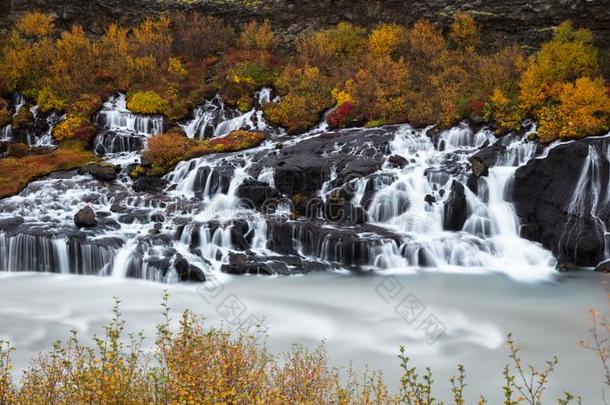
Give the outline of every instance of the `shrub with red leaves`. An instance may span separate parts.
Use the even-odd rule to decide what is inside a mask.
[[[328,114],[327,119],[327,123],[332,127],[336,128],[340,127],[345,126],[353,110],[353,105],[349,102],[345,102],[336,108]]]

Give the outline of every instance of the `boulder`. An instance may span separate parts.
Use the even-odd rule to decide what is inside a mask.
[[[476,178],[483,176],[487,176],[489,168],[494,166],[497,162],[499,155],[503,153],[506,149],[500,142],[496,142],[483,148],[468,159],[473,173]]]
[[[388,164],[389,163],[391,167],[398,168],[402,168],[408,165],[409,163],[407,159],[402,156],[398,155],[391,155],[388,160]]]
[[[74,222],[76,226],[80,228],[83,227],[87,228],[96,226],[97,222],[95,214],[93,210],[90,206],[86,206],[78,211],[74,216]]]
[[[163,190],[163,189],[167,184],[166,180],[158,177],[145,175],[140,177],[133,182],[133,186],[134,191],[138,192],[151,193],[157,193]]]
[[[444,206],[444,229],[451,231],[461,231],[467,219],[467,205],[464,187],[462,184],[454,180],[452,183],[449,195],[445,201]]]
[[[102,181],[114,181],[117,177],[117,171],[114,165],[105,163],[89,163],[82,167],[78,172],[89,174],[96,179]]]
[[[251,179],[246,179],[237,189],[237,195],[242,201],[246,205],[251,208],[261,209],[265,204],[267,202],[272,199],[277,199],[280,195],[277,190],[270,186],[269,184]]]
[[[178,257],[174,263],[174,268],[177,274],[181,281],[204,282],[206,281],[205,273],[198,267],[194,265],[189,263],[186,259],[182,257]]]

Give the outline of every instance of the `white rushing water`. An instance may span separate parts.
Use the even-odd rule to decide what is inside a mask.
[[[347,129],[332,133],[325,122],[305,134],[291,137],[264,122],[260,106],[277,100],[268,88],[257,93],[254,109],[243,114],[226,106],[218,96],[196,109],[190,119],[180,124],[187,136],[197,139],[222,136],[239,129],[265,130],[271,138],[256,148],[236,153],[210,155],[178,163],[156,192],[147,193],[134,190],[134,182],[126,175],[130,164],[139,162],[148,138],[164,131],[164,117],[131,114],[121,93],[110,98],[94,119],[100,130],[95,142],[96,152],[123,170],[115,182],[98,181],[86,174],[57,174],[34,182],[18,195],[0,201],[0,265],[0,285],[0,336],[17,345],[17,370],[23,368],[32,356],[75,328],[84,333],[100,332],[102,324],[109,319],[113,295],[124,300],[123,311],[132,330],[145,329],[151,343],[162,290],[169,287],[176,312],[187,307],[204,316],[210,324],[226,323],[208,293],[216,288],[221,298],[236,297],[246,305],[248,313],[264,319],[273,351],[286,350],[295,342],[313,346],[325,338],[333,365],[356,361],[356,368],[382,369],[395,390],[399,377],[398,346],[406,343],[417,366],[436,369],[436,380],[446,382],[460,361],[468,367],[470,400],[483,391],[493,404],[500,402],[501,370],[507,360],[503,340],[507,332],[514,332],[527,354],[538,366],[555,354],[563,360],[548,394],[556,398],[566,389],[584,397],[586,403],[598,403],[600,370],[592,354],[578,349],[578,341],[586,336],[586,310],[604,307],[604,295],[598,275],[587,272],[571,276],[558,275],[551,252],[519,236],[520,225],[509,197],[516,168],[546,154],[553,145],[542,151],[525,136],[509,135],[499,139],[488,129],[473,131],[464,124],[432,136],[431,128],[417,129],[404,125],[375,129]],[[382,163],[366,176],[357,175],[340,184],[344,162],[334,160],[315,194],[323,205],[332,202],[335,191],[349,190],[348,200],[367,220],[365,224],[325,221],[320,210],[307,219],[297,218],[294,200],[280,200],[271,216],[254,209],[238,196],[241,185],[281,187],[275,159],[282,149],[304,145],[310,148],[317,142],[333,146],[313,153],[317,161],[343,153],[352,162],[365,161],[382,153]],[[610,175],[601,169],[610,156],[610,150],[591,147],[567,211],[576,216],[588,213],[597,218],[610,204],[610,187],[603,183]],[[333,269],[338,271],[297,277],[236,277],[221,272],[235,254],[266,259],[263,264],[285,260],[285,268],[292,271],[296,257],[318,270]],[[471,188],[468,159],[484,145],[496,143],[504,147],[494,167]],[[407,319],[399,307],[410,297],[423,306],[422,319],[439,319],[443,334],[432,343],[421,322]],[[462,189],[466,212],[459,229],[447,230],[445,205]],[[87,204],[97,213],[97,227],[77,230],[73,215]],[[204,284],[181,283],[193,265],[208,278]],[[52,145],[51,129],[61,117],[53,116],[48,134],[32,140],[33,144]],[[271,242],[278,240],[294,251],[278,254]],[[57,275],[21,273],[17,271],[53,272]],[[348,269],[366,273],[367,277],[355,277]],[[404,166],[391,162],[397,156],[404,158]],[[448,397],[449,385],[445,383],[441,396]],[[288,233],[272,238],[288,224]],[[387,137],[387,142],[376,143],[375,136]]]
[[[583,397],[584,404],[601,404],[602,370],[594,354],[579,347],[579,340],[587,338],[587,311],[592,308],[603,308],[606,302],[600,275],[582,272],[579,276],[560,277],[556,282],[522,284],[500,276],[429,274],[394,276],[355,277],[328,273],[289,278],[224,277],[223,281],[205,285],[182,284],[169,287],[172,319],[177,320],[182,310],[187,308],[204,317],[206,326],[221,326],[235,330],[230,321],[222,316],[221,305],[227,298],[236,299],[246,308],[241,316],[242,322],[252,316],[261,321],[273,353],[289,350],[295,342],[313,348],[325,339],[331,365],[346,367],[352,362],[356,371],[381,369],[392,390],[397,389],[401,371],[397,357],[399,346],[404,343],[413,362],[423,373],[423,367],[430,366],[434,373],[435,396],[440,400],[450,398],[449,377],[455,374],[458,362],[464,364],[467,372],[466,403],[474,403],[479,393],[484,393],[491,404],[501,403],[502,369],[508,360],[504,338],[511,331],[521,348],[524,363],[544,367],[544,361],[557,354],[561,362],[550,378],[550,385],[543,404],[551,403],[566,390]],[[127,322],[127,332],[145,332],[147,348],[153,345],[156,322],[161,321],[160,304],[163,292],[168,286],[156,283],[77,276],[30,274],[5,274],[0,276],[0,338],[9,340],[18,348],[14,354],[16,376],[39,351],[48,351],[53,341],[68,338],[71,329],[76,329],[82,337],[103,332],[102,325],[111,320],[112,297],[120,298],[122,312]],[[411,316],[401,309],[405,302],[417,304],[418,316]],[[436,329],[421,328],[425,319],[436,319]]]

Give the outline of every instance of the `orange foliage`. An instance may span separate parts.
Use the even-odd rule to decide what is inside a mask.
[[[79,149],[59,148],[52,152],[44,155],[26,157],[18,159],[12,158],[0,159],[0,198],[16,194],[30,182],[37,178],[47,175],[54,171],[75,169],[89,162],[97,160],[92,153]]]
[[[601,80],[592,80],[587,77],[576,79],[575,84],[569,83],[565,84],[559,96],[559,105],[544,107],[540,116],[539,135],[541,142],[547,143],[553,141],[558,137],[564,139],[572,139],[586,136],[603,134],[610,129],[610,98],[607,93],[604,84]]]
[[[190,159],[207,154],[229,152],[237,151],[254,147],[261,143],[265,138],[264,134],[259,132],[245,131],[234,131],[223,137],[209,139],[197,140],[190,139],[180,134],[172,133],[166,133],[158,135],[149,139],[147,148],[144,153],[144,157],[152,163],[151,174],[157,176],[165,174],[181,161]]]
[[[453,46],[464,49],[469,48],[475,48],[478,46],[480,39],[480,33],[477,25],[474,19],[468,13],[459,12],[454,15],[454,20],[451,26],[451,30],[449,34],[449,39]]]
[[[276,40],[269,21],[265,20],[261,25],[255,21],[251,21],[244,26],[238,40],[238,48],[248,50],[268,51],[272,50],[276,45]]]
[[[49,14],[45,14],[37,11],[31,11],[33,12],[28,12],[22,16],[16,24],[16,28],[18,32],[27,37],[36,38],[41,38],[50,35],[54,30],[53,18]]]

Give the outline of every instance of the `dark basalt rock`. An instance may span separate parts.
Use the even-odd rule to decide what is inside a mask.
[[[409,164],[407,159],[402,156],[398,155],[393,155],[389,157],[388,161],[391,166],[397,168],[402,168],[408,165]]]
[[[572,263],[579,266],[595,266],[602,260],[604,252],[604,226],[610,225],[610,211],[607,206],[598,207],[595,217],[591,214],[593,201],[596,197],[591,190],[579,191],[577,185],[584,165],[592,147],[605,150],[608,140],[602,138],[583,140],[560,145],[549,151],[547,157],[540,159],[533,159],[516,171],[513,187],[513,196],[516,212],[522,223],[521,232],[523,237],[541,243],[555,254],[560,263]],[[610,165],[604,153],[598,153],[599,157],[598,163],[600,176],[599,183],[600,188],[598,198],[602,199],[608,191]],[[583,208],[570,210],[569,206],[574,193],[580,193]]]
[[[234,170],[234,167],[230,165],[222,165],[218,167],[213,167],[205,166],[198,169],[194,184],[194,193],[201,196],[206,189],[211,193],[221,192],[226,194],[229,189]],[[194,165],[195,161],[190,164]]]
[[[249,225],[246,220],[239,219],[231,222],[230,226],[230,230],[231,240],[233,247],[238,250],[246,250],[250,248],[251,244],[254,234],[251,230]]]
[[[476,178],[488,175],[488,169],[497,163],[499,155],[503,153],[506,149],[499,141],[485,147],[473,155],[468,159],[471,165],[472,171]]]
[[[301,195],[310,196],[320,190],[323,184],[331,179],[331,174],[334,170],[335,177],[330,184],[331,188],[337,188],[352,180],[367,176],[378,171],[384,163],[386,155],[389,150],[389,143],[394,137],[394,132],[398,127],[390,127],[370,129],[358,129],[325,133],[310,139],[305,140],[291,146],[285,146],[275,155],[261,161],[264,165],[275,168],[274,179],[276,189],[287,196]]]
[[[276,200],[280,195],[277,190],[270,186],[266,183],[257,181],[252,179],[246,179],[237,189],[237,195],[247,207],[261,209],[265,205],[270,206],[275,202],[270,200]]]
[[[174,263],[175,270],[181,281],[204,282],[206,281],[205,273],[198,267],[190,263],[185,259],[179,256]]]
[[[92,175],[96,179],[102,181],[114,181],[117,177],[117,170],[114,165],[110,164],[94,163],[89,163],[82,167],[79,171],[81,173],[86,173]]]
[[[262,275],[286,275],[303,274],[318,270],[322,270],[327,266],[321,263],[308,261],[296,256],[276,256],[262,257],[251,254],[238,253],[229,255],[229,263],[221,266],[221,271],[225,273],[239,275],[249,274]]]
[[[453,181],[451,186],[450,193],[444,204],[444,226],[446,230],[453,231],[461,231],[467,219],[467,205],[464,187],[460,182]]]
[[[167,184],[166,180],[158,177],[150,176],[142,176],[135,180],[133,184],[133,188],[136,192],[155,193],[161,192]]]
[[[97,226],[97,222],[95,214],[93,210],[90,206],[86,206],[78,211],[75,215],[74,218],[75,225],[80,228],[81,227],[85,227],[85,228]]]

